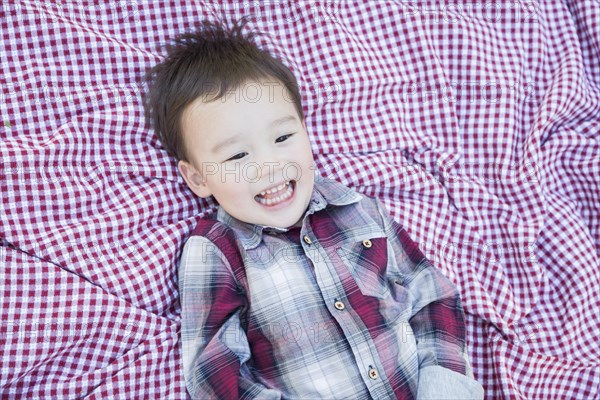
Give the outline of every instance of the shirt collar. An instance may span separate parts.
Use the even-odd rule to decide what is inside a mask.
[[[340,183],[333,180],[317,177],[315,180],[314,188],[309,205],[303,217],[324,209],[327,205],[342,206],[358,202],[362,197],[362,195]],[[246,223],[238,220],[230,215],[220,206],[217,213],[217,220],[231,227],[235,232],[242,245],[246,250],[254,248],[258,246],[262,239],[262,234],[264,230],[275,232],[286,232],[288,229]]]

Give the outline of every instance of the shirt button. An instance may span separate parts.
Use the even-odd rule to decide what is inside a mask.
[[[372,367],[370,367],[368,374],[371,379],[374,380],[378,379],[379,376],[377,370]]]
[[[345,309],[345,304],[343,302],[339,301],[335,301],[334,306],[337,310],[341,310],[340,311]]]
[[[303,238],[304,242],[309,245],[312,244],[312,241],[306,234]]]
[[[363,241],[363,246],[366,248],[371,248],[372,246],[372,242],[368,239],[364,240]]]

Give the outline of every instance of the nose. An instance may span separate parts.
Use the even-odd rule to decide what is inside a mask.
[[[270,183],[276,183],[282,179],[281,172],[284,167],[284,161],[280,154],[274,146],[266,146],[260,150],[256,152],[254,160],[256,164],[254,166],[255,180],[266,180]]]

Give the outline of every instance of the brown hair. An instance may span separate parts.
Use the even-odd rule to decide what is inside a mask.
[[[167,45],[167,56],[165,60],[151,69],[147,74],[148,90],[144,99],[147,120],[153,127],[159,139],[170,155],[180,160],[187,161],[181,125],[182,115],[187,106],[200,97],[208,97],[207,101],[218,100],[227,94],[229,90],[235,89],[247,82],[270,78],[278,80],[284,85],[293,101],[300,120],[304,119],[298,85],[295,76],[280,60],[274,57],[267,51],[259,48],[254,42],[255,37],[262,33],[254,31],[243,33],[247,20],[243,19],[232,23],[229,27],[211,21],[203,21],[195,32],[184,34],[175,39],[174,43]]]

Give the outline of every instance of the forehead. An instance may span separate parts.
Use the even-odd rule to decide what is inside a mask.
[[[265,128],[274,121],[286,116],[292,115],[300,120],[291,95],[283,84],[276,79],[259,81],[249,81],[235,88],[230,89],[221,98],[215,98],[214,94],[209,98],[205,96],[198,98],[185,108],[181,118],[182,131],[186,145],[205,147],[214,141],[219,140],[226,136],[249,130]]]
[[[257,81],[247,81],[240,85],[226,90],[222,96],[218,96],[216,90],[210,90],[187,106],[182,114],[182,120],[193,116],[195,114],[209,114],[213,115],[222,111],[230,113],[243,113],[248,110],[257,109],[273,109],[273,112],[284,109],[294,108],[295,104],[292,96],[283,83],[275,79],[266,79]]]
[[[224,102],[232,99],[236,101],[244,101],[254,103],[266,98],[272,101],[279,99],[285,100],[293,105],[292,97],[284,83],[277,79],[273,78],[263,78],[256,80],[245,80],[242,84],[226,88],[223,92],[217,89],[220,85],[209,86],[204,95],[200,96],[205,103],[218,102]]]

